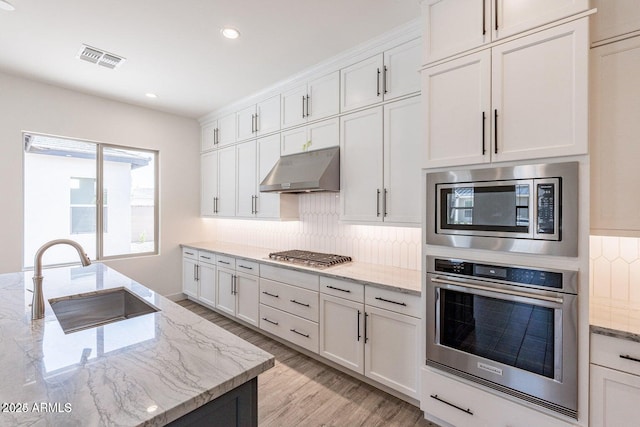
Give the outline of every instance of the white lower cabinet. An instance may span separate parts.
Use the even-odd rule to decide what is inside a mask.
[[[216,278],[215,255],[209,252],[201,251],[189,248],[183,248],[183,292],[190,297],[205,303],[211,307],[215,307]]]
[[[217,309],[253,325],[258,326],[259,322],[259,302],[258,293],[259,289],[258,282],[259,267],[256,262],[217,255],[217,283],[216,306]]]
[[[516,403],[503,397],[493,394],[425,366],[422,370],[421,401],[420,407],[425,413],[425,417],[439,424],[452,425],[458,427],[566,427],[575,425],[575,422],[554,417]]]
[[[590,394],[590,426],[597,427],[604,426],[629,427],[638,425],[636,405],[640,402],[640,343],[592,333],[591,337]]]
[[[185,248],[183,251],[183,266],[182,270],[183,274],[183,280],[182,289],[184,294],[197,299],[199,296],[199,286],[197,278],[198,261],[197,260],[197,251],[195,250]]]
[[[419,305],[420,297],[386,290],[384,296],[377,300],[373,297],[372,301],[395,306],[393,311],[374,305],[364,304],[371,300],[364,295],[370,293],[377,295],[379,291],[373,287],[368,287],[362,292],[363,285],[354,284],[350,282],[321,277],[320,310],[320,355],[324,357],[414,398],[419,398],[419,374],[418,370],[420,354],[420,318],[405,314],[409,312],[413,314],[411,307]]]

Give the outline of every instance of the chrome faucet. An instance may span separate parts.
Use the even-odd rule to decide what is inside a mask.
[[[56,239],[48,242],[41,246],[35,254],[34,263],[34,270],[33,285],[34,283],[32,306],[32,320],[40,319],[44,317],[44,300],[42,292],[43,275],[42,274],[42,257],[45,251],[54,245],[65,244],[72,246],[78,251],[82,265],[87,266],[91,264],[91,261],[80,244],[72,240],[66,239]]]

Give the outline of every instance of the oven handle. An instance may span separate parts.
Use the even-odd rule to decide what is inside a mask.
[[[503,288],[498,289],[480,285],[443,279],[435,277],[430,280],[435,283],[447,284],[461,287],[465,287],[473,289],[496,293],[500,293],[519,297],[523,297],[532,299],[536,299],[559,304],[563,304],[563,298],[532,294],[518,291],[502,289]]]

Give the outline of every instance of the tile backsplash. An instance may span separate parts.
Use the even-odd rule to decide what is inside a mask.
[[[331,253],[350,256],[356,261],[416,270],[420,270],[421,232],[420,228],[362,225],[347,224],[339,221],[340,203],[340,195],[333,193],[299,194],[299,220],[287,222],[231,219],[211,219],[215,223],[207,240],[212,240],[263,247],[277,250],[300,249]]]
[[[640,238],[627,237],[590,236],[590,291],[592,297],[610,299],[613,304],[640,306]]]

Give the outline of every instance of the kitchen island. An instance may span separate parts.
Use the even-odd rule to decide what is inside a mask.
[[[152,426],[186,422],[195,414],[205,414],[209,425],[217,425],[211,410],[220,402],[241,405],[245,395],[253,396],[250,408],[239,408],[233,413],[250,414],[257,421],[256,392],[256,377],[274,365],[274,357],[189,311],[103,264],[93,264],[87,267],[67,267],[45,270],[43,289],[45,301],[45,318],[31,321],[32,272],[0,274],[0,426],[39,425],[61,426],[138,425]],[[159,311],[65,334],[48,300],[69,295],[99,292],[111,288],[124,288],[155,307]]]

